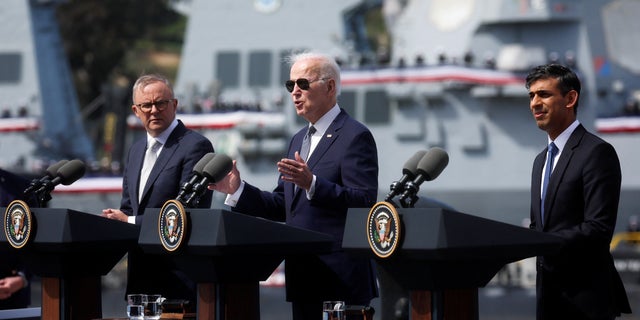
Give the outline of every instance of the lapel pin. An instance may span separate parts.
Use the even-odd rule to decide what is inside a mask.
[[[326,136],[327,138],[331,138],[332,136],[332,134],[327,134]]]

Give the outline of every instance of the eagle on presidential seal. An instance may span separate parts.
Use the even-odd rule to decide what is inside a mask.
[[[20,210],[15,210],[11,212],[11,228],[10,228],[12,236],[17,240],[22,240],[26,231],[26,226],[24,225],[25,219],[25,213]]]
[[[180,230],[180,227],[177,222],[178,218],[178,213],[172,210],[167,212],[165,216],[164,234],[166,238],[170,243],[174,243],[178,238]]]
[[[389,216],[386,212],[380,212],[374,219],[375,223],[376,231],[374,238],[379,244],[381,248],[386,248],[390,246],[391,240],[394,236],[394,232],[391,229],[390,223]]]

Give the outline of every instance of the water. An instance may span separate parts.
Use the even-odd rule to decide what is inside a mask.
[[[127,311],[127,316],[131,319],[139,320],[143,320],[144,318],[144,307],[141,305],[127,305],[126,309]]]
[[[506,287],[497,285],[489,285],[479,289],[479,318],[483,320],[535,320],[535,288]],[[291,320],[291,304],[285,301],[285,287],[260,287],[260,320]],[[126,316],[126,301],[124,297],[124,286],[118,287],[103,286],[102,297],[103,318],[120,318]],[[629,299],[634,313],[629,315],[624,315],[618,318],[622,320],[640,320],[640,280],[636,283],[625,283]],[[37,277],[32,280],[32,307],[41,307],[41,288],[39,279]],[[374,320],[381,320],[381,302],[379,297],[372,301],[372,305],[376,311],[374,315]]]
[[[345,318],[345,313],[344,311],[340,311],[328,310],[330,311],[325,310],[324,312],[323,310],[323,320],[344,320]]]

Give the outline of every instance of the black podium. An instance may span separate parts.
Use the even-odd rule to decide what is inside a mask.
[[[198,293],[197,316],[199,320],[228,319],[241,319],[256,320],[260,318],[259,297],[259,281],[266,280],[286,256],[326,252],[330,251],[331,239],[328,235],[286,225],[281,223],[218,209],[186,209],[188,225],[185,241],[178,250],[168,251],[163,247],[159,236],[158,219],[161,209],[147,209],[140,233],[139,244],[146,253],[168,255],[174,263],[198,284]]]
[[[392,255],[386,258],[378,258],[370,248],[367,232],[368,209],[349,209],[343,243],[343,249],[353,254],[375,257],[378,267],[382,268],[402,286],[411,292],[411,320],[441,319],[444,314],[444,319],[478,319],[478,305],[477,288],[485,286],[505,264],[529,257],[545,254],[557,250],[561,239],[555,236],[516,226],[445,209],[435,208],[408,208],[398,210],[401,223],[401,235],[397,248]]]
[[[97,215],[66,209],[32,208],[33,228],[29,242],[19,249],[10,246],[4,232],[0,233],[1,251],[15,251],[34,274],[42,277],[42,319],[74,319],[81,320],[102,318],[102,308],[100,276],[107,274],[136,242],[139,234],[139,228],[134,225],[104,218]],[[3,215],[7,208],[1,208]]]

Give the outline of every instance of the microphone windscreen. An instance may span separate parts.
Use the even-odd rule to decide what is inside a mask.
[[[46,169],[46,174],[49,178],[53,178],[56,177],[59,169],[69,161],[67,160],[61,160],[54,164],[53,164]]]
[[[446,151],[440,148],[434,147],[429,150],[418,163],[418,171],[426,176],[426,181],[431,181],[438,177],[439,175],[444,169],[448,165],[449,157]]]
[[[221,180],[230,172],[233,167],[233,162],[231,158],[224,154],[216,154],[214,158],[207,164],[203,170],[203,175],[208,178],[212,182],[217,182]]]
[[[57,175],[60,179],[61,183],[64,185],[69,185],[79,179],[85,174],[86,168],[85,164],[81,161],[77,159],[66,162],[58,171]]]
[[[412,176],[413,177],[417,174],[416,169],[417,171],[418,164],[419,162],[427,152],[426,150],[421,150],[417,152],[414,155],[406,161],[404,165],[402,170],[403,174]]]
[[[204,155],[194,166],[192,171],[196,173],[201,175],[203,171],[205,166],[214,158],[215,154],[216,153],[211,152]]]

